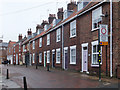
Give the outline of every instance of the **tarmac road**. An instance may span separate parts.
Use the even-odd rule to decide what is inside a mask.
[[[109,79],[103,79],[103,81],[101,82],[98,81],[98,77],[91,76],[84,74],[77,73],[73,72],[66,71],[55,69],[50,69],[50,72],[47,71],[46,68],[42,67],[38,67],[38,69],[35,69],[35,66],[29,66],[26,68],[25,66],[21,66],[15,65],[16,66],[10,65],[6,66],[3,66],[2,69],[3,75],[6,76],[6,70],[9,69],[9,73],[10,73],[9,75],[10,79],[17,83],[19,86],[23,87],[23,77],[25,76],[27,80],[28,89],[29,88],[99,88],[103,87],[110,88],[118,88],[118,81],[117,79],[113,79],[107,80]]]

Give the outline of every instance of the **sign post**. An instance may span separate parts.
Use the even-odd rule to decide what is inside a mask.
[[[100,29],[98,31],[98,49],[99,53],[98,57],[99,67],[99,81],[101,81],[101,45],[108,45],[108,25],[101,24],[100,27]]]

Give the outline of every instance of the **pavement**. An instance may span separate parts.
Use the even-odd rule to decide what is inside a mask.
[[[5,89],[10,88],[21,88],[21,86],[20,86],[15,82],[9,79],[6,79],[6,76],[2,75],[2,65],[0,65],[0,90],[4,88],[7,88]]]
[[[27,68],[24,66],[14,65],[16,66],[10,65],[8,66],[2,66],[2,76],[1,76],[3,80],[2,81],[2,87],[5,88],[23,88],[23,78],[25,75],[27,82],[27,87],[30,88],[118,88],[118,79],[112,78],[102,78],[102,80],[101,82],[97,81],[100,79],[98,77],[92,76],[86,74],[82,74],[77,72],[73,72],[61,70],[55,69],[50,69],[50,72],[47,71],[46,68],[42,67],[38,67],[38,69],[35,68],[35,66],[28,66]],[[6,70],[9,69],[9,75],[10,79],[7,80],[5,76],[6,76]]]

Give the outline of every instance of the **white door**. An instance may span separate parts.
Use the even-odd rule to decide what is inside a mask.
[[[88,59],[88,54],[87,50],[83,50],[83,71],[87,71],[87,67]]]
[[[11,56],[11,60],[10,58],[11,61],[11,64],[13,64],[13,58]]]
[[[44,67],[46,67],[46,51],[44,51]]]
[[[84,70],[87,74],[88,72],[88,43],[85,43],[81,45],[82,47],[82,73]]]

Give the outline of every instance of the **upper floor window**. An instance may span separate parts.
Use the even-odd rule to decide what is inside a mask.
[[[92,11],[92,30],[99,28],[100,24],[101,24],[102,18],[100,15],[102,14],[102,7],[100,7]]]
[[[14,48],[14,54],[15,52],[15,46]]]
[[[47,37],[47,45],[50,45],[50,34],[48,34]]]
[[[25,52],[25,45],[23,45],[23,52]]]
[[[74,46],[70,46],[70,64],[76,64],[76,45]]]
[[[40,38],[39,41],[39,47],[42,47],[42,38]]]
[[[35,49],[35,41],[33,41],[33,49]]]
[[[76,20],[75,20],[71,22],[70,25],[70,37],[75,37],[76,35]]]
[[[59,42],[60,41],[61,33],[61,29],[59,29],[61,28],[57,29],[56,34],[56,42]]]

